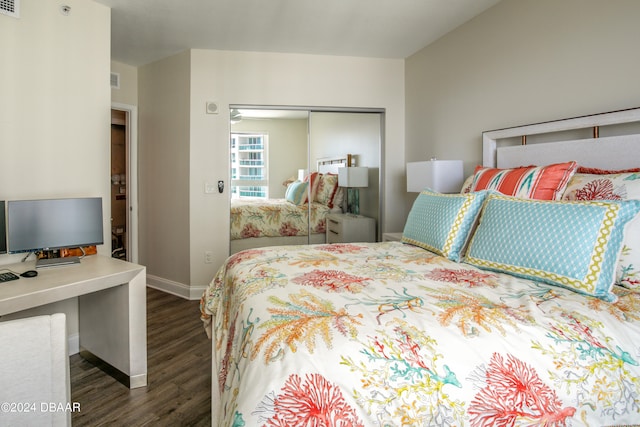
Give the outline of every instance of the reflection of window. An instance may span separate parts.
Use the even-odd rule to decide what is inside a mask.
[[[231,133],[231,187],[232,198],[252,197],[257,198],[268,198],[268,171],[267,150],[268,134]]]

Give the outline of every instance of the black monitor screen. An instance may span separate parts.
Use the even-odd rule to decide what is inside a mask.
[[[0,254],[3,254],[7,252],[6,227],[5,214],[5,202],[0,200]]]
[[[7,201],[7,223],[8,249],[10,253],[77,247],[103,244],[103,231],[102,198],[73,198],[67,199]]]

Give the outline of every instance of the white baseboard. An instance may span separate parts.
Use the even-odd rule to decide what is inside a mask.
[[[147,286],[156,289],[190,300],[199,300],[207,287],[201,286],[190,286],[177,282],[147,274]]]

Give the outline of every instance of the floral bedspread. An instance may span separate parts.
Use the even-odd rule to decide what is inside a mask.
[[[215,277],[201,301],[202,317],[214,347],[214,393],[221,401],[212,425],[231,426],[600,426],[640,424],[640,294],[623,288],[614,290],[620,298],[615,304],[580,295],[571,291],[455,263],[424,250],[398,242],[275,247],[243,251],[231,256]]]
[[[292,204],[285,199],[267,199],[263,200],[251,199],[242,199],[241,201],[233,200],[231,204],[231,240],[242,239],[254,237],[266,237],[308,235],[307,219],[309,218],[309,204],[299,205]],[[310,221],[311,233],[325,233],[326,227],[325,217],[330,210],[327,206],[319,203],[312,203]]]

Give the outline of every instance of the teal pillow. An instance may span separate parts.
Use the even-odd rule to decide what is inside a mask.
[[[457,262],[461,259],[463,250],[480,211],[487,192],[483,191],[463,194],[442,194],[425,188],[419,195],[414,203],[407,219],[401,241],[420,247],[446,257]]]
[[[296,205],[301,205],[305,203],[307,199],[308,182],[295,181],[288,185],[285,195],[285,199],[290,202]]]
[[[625,225],[640,212],[640,201],[590,201],[572,202],[523,199],[493,194],[488,197],[482,212],[478,226],[470,242],[465,262],[481,268],[507,273],[526,278],[564,287],[609,301],[615,301],[616,296],[610,291],[615,281],[617,259],[620,255],[624,234]]]

